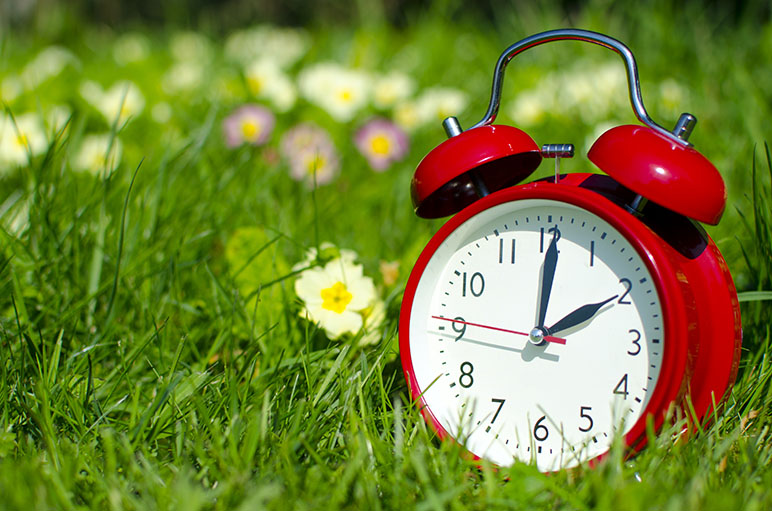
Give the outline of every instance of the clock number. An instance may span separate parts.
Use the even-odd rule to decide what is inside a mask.
[[[455,341],[458,341],[464,336],[467,325],[464,322],[464,317],[456,317],[452,323],[452,329],[458,334],[455,338]]]
[[[546,416],[543,416],[535,423],[533,433],[534,438],[538,441],[543,441],[547,439],[549,434],[548,428],[542,423],[546,418]]]
[[[462,281],[462,296],[467,296],[467,287],[471,293],[474,297],[478,297],[482,295],[485,286],[485,282],[483,277],[481,273],[477,272],[472,274],[471,278],[468,279],[467,272],[464,271]],[[467,284],[467,280],[468,282],[468,287]]]
[[[504,240],[502,237],[499,241],[499,252],[498,263],[503,264],[505,260],[505,253],[506,251],[504,247]],[[515,254],[516,240],[512,238],[511,243],[511,251],[509,259],[510,264],[515,264]]]
[[[493,424],[496,420],[505,402],[505,399],[499,399],[493,398],[491,401],[498,404],[498,406],[494,415],[490,423]]]
[[[591,411],[591,407],[585,406],[580,406],[580,417],[588,421],[588,425],[585,427],[578,427],[579,431],[584,432],[589,432],[593,427],[594,423],[592,418],[587,412]]]
[[[635,338],[631,341],[635,347],[635,351],[628,350],[627,353],[632,356],[638,355],[641,351],[641,346],[639,342],[641,338],[641,334],[638,330],[632,329],[628,332],[634,334]]]
[[[472,374],[474,367],[470,362],[466,361],[461,364],[460,367],[461,374],[459,378],[459,384],[464,388],[468,388],[473,385],[474,381]]]
[[[556,242],[560,240],[561,236],[561,233],[557,226],[550,228],[546,231],[552,234]],[[542,227],[540,230],[540,253],[544,253],[544,247],[545,229]]]
[[[617,304],[632,304],[631,301],[625,299],[630,292],[632,288],[633,284],[630,280],[626,278],[622,278],[619,282],[625,286],[626,290],[619,298]]]
[[[628,374],[625,374],[616,386],[613,393],[618,395],[622,395],[625,400],[626,400],[628,393],[629,395],[628,388]]]

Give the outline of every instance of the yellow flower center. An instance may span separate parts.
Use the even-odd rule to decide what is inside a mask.
[[[29,142],[28,137],[24,134],[18,134],[16,138],[16,143],[18,146],[26,148],[29,147]]]
[[[263,88],[263,82],[260,78],[256,77],[249,77],[247,80],[248,87],[250,91],[251,91],[253,95],[258,96]]]
[[[343,313],[354,296],[347,290],[346,285],[339,281],[335,283],[332,287],[326,288],[321,290],[321,296],[323,301],[322,308],[335,312],[339,314]]]
[[[324,168],[327,162],[323,155],[316,155],[308,159],[307,164],[307,172],[309,175],[313,175],[319,171],[319,170]]]
[[[389,140],[386,136],[382,135],[376,135],[370,140],[370,144],[372,152],[378,155],[388,155],[390,151],[391,145]]]
[[[249,120],[243,120],[241,127],[242,134],[245,140],[254,141],[258,136],[260,131],[260,127],[256,122]]]
[[[353,99],[353,95],[351,90],[349,89],[344,89],[339,92],[339,98],[344,102],[349,102]]]

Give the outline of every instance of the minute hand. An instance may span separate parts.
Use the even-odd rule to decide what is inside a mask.
[[[618,297],[618,295],[615,295],[605,300],[597,303],[583,305],[567,315],[550,327],[546,329],[546,334],[551,335],[568,329],[591,319],[604,305]]]
[[[542,270],[542,277],[540,291],[540,300],[537,313],[538,311],[537,327],[544,327],[545,319],[553,282],[558,258],[557,241],[557,232],[551,242],[546,252]]]

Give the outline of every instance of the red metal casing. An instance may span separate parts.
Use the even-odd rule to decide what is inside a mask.
[[[646,126],[624,125],[610,129],[598,138],[588,153],[588,157],[595,165],[626,187],[646,198],[668,209],[704,223],[715,225],[719,222],[725,208],[727,193],[723,180],[715,167],[702,155],[691,147],[684,146]]]
[[[438,218],[454,214],[478,199],[478,195],[474,188],[472,170],[490,192],[517,184],[530,175],[541,163],[541,154],[538,146],[529,135],[517,128],[505,125],[489,125],[467,130],[444,141],[425,156],[416,169],[410,187],[412,201],[417,215],[423,218]]]
[[[451,439],[422,398],[422,393],[414,374],[410,348],[409,327],[413,302],[419,281],[430,259],[443,241],[468,219],[487,208],[509,201],[538,198],[558,200],[581,207],[603,218],[624,235],[642,256],[655,282],[662,301],[666,338],[662,369],[657,387],[641,418],[626,435],[625,443],[635,452],[645,445],[646,417],[651,416],[657,429],[661,426],[672,403],[683,406],[688,395],[699,421],[708,416],[714,404],[725,398],[735,378],[739,361],[741,337],[740,311],[735,289],[726,265],[712,240],[702,231],[695,237],[695,224],[680,224],[694,240],[703,239],[690,249],[675,246],[619,205],[602,194],[587,187],[586,182],[594,174],[569,174],[557,184],[547,181],[536,182],[505,189],[476,201],[448,221],[432,238],[419,257],[408,280],[401,308],[399,335],[401,360],[412,398],[418,403],[426,420],[443,439]],[[679,232],[667,234],[677,240]],[[589,463],[597,463],[602,455]]]

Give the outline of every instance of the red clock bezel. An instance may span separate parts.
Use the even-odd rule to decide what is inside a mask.
[[[660,297],[663,312],[664,342],[663,362],[658,383],[641,417],[625,436],[625,444],[635,450],[640,449],[646,430],[647,417],[651,416],[657,429],[661,426],[670,404],[679,402],[685,393],[698,342],[694,326],[696,321],[693,309],[687,306],[692,299],[686,282],[679,281],[678,272],[663,241],[640,221],[631,221],[631,214],[601,195],[578,186],[583,180],[576,173],[556,184],[550,181],[540,181],[501,190],[472,203],[445,223],[431,239],[420,255],[408,280],[400,312],[399,333],[400,357],[411,397],[418,405],[423,416],[442,440],[454,439],[440,424],[423,398],[414,373],[410,346],[409,329],[415,294],[420,280],[430,260],[444,240],[467,220],[486,209],[507,202],[528,199],[544,199],[560,201],[582,208],[604,219],[626,238],[642,257],[652,277]],[[594,463],[605,457],[605,453],[588,461]],[[475,459],[480,459],[470,452]]]

